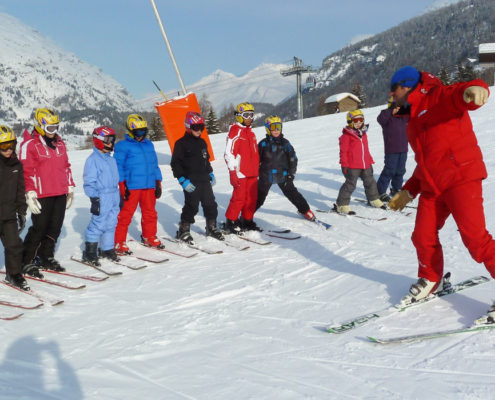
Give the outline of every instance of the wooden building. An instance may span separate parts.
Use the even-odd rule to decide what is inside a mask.
[[[327,113],[332,114],[338,112],[345,112],[357,109],[361,101],[354,95],[350,93],[341,93],[328,97],[325,102],[327,109]]]

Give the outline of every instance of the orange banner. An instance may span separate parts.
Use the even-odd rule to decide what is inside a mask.
[[[201,112],[197,99],[194,93],[191,93],[186,96],[177,98],[160,103],[155,106],[161,118],[171,151],[173,153],[175,142],[183,136],[185,132],[184,120],[187,112],[192,111]],[[206,141],[210,158],[210,162],[214,160],[214,155],[206,128],[205,128],[200,137]]]

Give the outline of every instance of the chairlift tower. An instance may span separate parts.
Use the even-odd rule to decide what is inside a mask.
[[[317,70],[313,69],[312,66],[307,66],[303,65],[302,60],[294,56],[294,63],[292,67],[280,71],[281,75],[285,77],[295,75],[297,76],[297,111],[298,119],[303,119],[303,105],[301,83],[301,78],[303,73],[317,72]]]

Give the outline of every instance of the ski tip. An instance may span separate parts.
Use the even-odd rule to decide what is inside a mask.
[[[367,337],[370,341],[375,343],[379,343],[380,342],[376,339],[372,337],[368,336]]]

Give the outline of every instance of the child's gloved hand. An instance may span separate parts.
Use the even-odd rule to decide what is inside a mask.
[[[119,188],[121,195],[125,201],[129,200],[130,194],[130,192],[128,188],[125,180],[121,182],[119,182]]]
[[[156,199],[159,199],[161,197],[162,193],[161,181],[157,180],[156,179],[155,194]]]
[[[211,186],[213,187],[216,183],[216,179],[213,173],[208,174],[210,175],[211,181]]]
[[[184,190],[190,193],[192,193],[195,189],[196,187],[189,181],[191,180],[184,178],[186,177],[182,177],[178,179],[178,180]]]
[[[240,182],[236,172],[235,170],[229,170],[230,178],[230,182],[233,187],[236,188],[240,186]]]
[[[92,215],[99,216],[100,214],[100,199],[98,198],[90,198],[91,202],[91,207],[90,211]]]
[[[348,171],[348,167],[342,167],[342,171],[345,176],[347,176]]]

